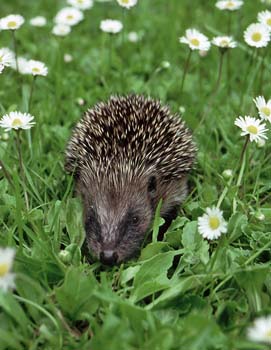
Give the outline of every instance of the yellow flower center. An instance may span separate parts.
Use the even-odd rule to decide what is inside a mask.
[[[0,265],[0,277],[4,277],[8,272],[9,271],[9,267],[8,264],[4,263],[3,263],[1,264]]]
[[[73,19],[74,17],[74,16],[70,14],[69,16],[68,14],[66,18],[69,20]]]
[[[129,4],[129,0],[122,0],[122,3],[125,4]]]
[[[260,110],[261,112],[267,116],[270,116],[271,112],[270,108],[265,106],[266,107],[262,107]]]
[[[229,45],[229,44],[228,40],[224,39],[225,40],[221,40],[220,45],[224,47],[230,46]]]
[[[12,122],[12,126],[14,127],[18,127],[22,125],[22,123],[21,119],[17,118],[15,118]],[[1,269],[1,264],[0,267]]]
[[[199,46],[200,42],[197,38],[192,38],[194,39],[190,39],[192,40],[190,41],[192,45],[197,46]]]
[[[252,40],[255,42],[259,42],[262,38],[262,34],[258,32],[256,32],[252,34]]]
[[[247,131],[252,134],[256,135],[258,132],[258,128],[257,127],[253,125],[249,125],[247,128]]]
[[[270,329],[266,332],[265,336],[266,334],[266,336],[271,338],[271,329]]]
[[[215,217],[210,217],[209,220],[209,224],[211,228],[212,229],[214,230],[218,228],[220,224],[220,221],[217,217],[213,216]]]
[[[77,1],[79,4],[83,4],[84,2],[84,0],[78,0]]]
[[[271,17],[269,18],[268,18],[266,22],[268,26],[271,26]]]
[[[1,54],[0,56],[0,62],[4,61],[3,60],[3,56]]]
[[[234,5],[235,4],[231,1],[228,1],[227,5],[225,6],[229,7],[233,7]]]
[[[10,28],[15,28],[17,24],[15,21],[10,21],[7,23],[7,27]]]
[[[33,69],[32,67],[32,72],[35,73],[39,73],[40,71],[40,69],[36,67],[34,67]]]

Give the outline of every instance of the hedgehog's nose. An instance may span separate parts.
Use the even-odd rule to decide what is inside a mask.
[[[111,266],[115,264],[116,263],[118,259],[118,255],[115,251],[111,250],[105,250],[100,253],[100,259],[103,264],[107,265],[111,265]]]

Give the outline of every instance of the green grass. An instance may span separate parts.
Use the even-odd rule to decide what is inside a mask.
[[[64,1],[13,0],[1,2],[1,16],[19,12],[27,19],[37,15],[44,15],[50,20],[46,28],[35,28],[26,23],[17,33],[19,55],[44,61],[50,70],[48,76],[37,78],[30,112],[36,117],[36,124],[31,133],[21,133],[23,161],[26,178],[25,183],[20,173],[14,132],[9,132],[9,140],[0,140],[0,158],[5,164],[13,185],[0,172],[0,246],[16,247],[16,258],[13,270],[16,274],[16,291],[5,294],[0,292],[0,350],[43,349],[121,350],[218,349],[268,349],[267,345],[251,343],[246,337],[247,329],[255,317],[271,314],[270,295],[271,291],[270,264],[271,229],[270,178],[270,141],[261,149],[251,142],[248,146],[243,179],[239,191],[235,186],[240,169],[240,155],[245,140],[233,122],[238,115],[257,115],[252,99],[261,94],[270,97],[270,47],[259,51],[253,65],[249,63],[254,50],[249,49],[241,38],[247,25],[256,21],[257,12],[265,8],[259,1],[247,1],[241,10],[230,14],[215,9],[214,1],[186,0],[139,0],[139,5],[125,14],[125,31],[141,32],[142,40],[135,44],[124,41],[122,34],[110,37],[99,30],[100,20],[108,17],[122,19],[122,9],[115,3],[96,3],[92,10],[85,12],[86,19],[74,28],[69,36],[63,39],[51,35],[52,20],[58,10],[65,5]],[[153,242],[144,247],[139,258],[113,268],[105,268],[97,262],[89,266],[81,256],[80,247],[84,239],[80,201],[73,196],[72,180],[63,170],[64,150],[73,126],[87,108],[98,101],[107,99],[112,94],[124,94],[131,92],[150,95],[168,104],[173,112],[178,112],[181,105],[185,107],[183,118],[193,131],[198,148],[197,163],[189,179],[191,193],[162,242]],[[239,47],[231,51],[228,71],[226,58],[219,89],[209,106],[210,96],[216,84],[219,60],[218,50],[214,46],[204,59],[194,52],[181,98],[180,91],[183,68],[188,48],[177,41],[187,28],[196,27],[210,37],[219,33],[227,33],[230,18],[231,32],[240,43]],[[197,231],[197,219],[206,208],[216,204],[227,183],[222,176],[222,171],[229,168],[237,171],[221,205],[228,224],[228,233],[215,242],[204,241]],[[32,78],[7,69],[0,76],[0,115],[15,109],[27,111]],[[10,33],[1,31],[1,46],[12,46]],[[73,60],[70,64],[62,62],[64,53],[72,54]],[[262,82],[260,65],[262,55],[266,55]],[[26,209],[23,190],[28,193],[30,209]],[[256,211],[260,211],[266,216],[263,221],[257,220]],[[170,68],[164,69],[161,65],[163,61],[170,61]],[[77,98],[83,98],[86,103],[82,106],[77,103]],[[236,199],[237,209],[233,214],[233,200]],[[109,67],[109,48],[112,47],[111,62]],[[201,124],[202,118],[208,107],[208,112]]]

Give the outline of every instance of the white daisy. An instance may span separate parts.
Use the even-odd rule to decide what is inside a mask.
[[[119,33],[122,29],[123,28],[123,24],[119,21],[118,20],[106,19],[107,20],[102,20],[100,23],[100,29],[105,32],[113,34]]]
[[[29,69],[29,61],[23,57],[18,57],[17,62],[18,60],[18,69],[19,73],[24,74],[31,74],[30,70]],[[11,63],[11,68],[15,70],[17,70],[16,65],[15,56],[13,60]]]
[[[211,207],[213,208],[207,208],[205,214],[198,218],[198,230],[201,235],[205,238],[209,239],[210,240],[216,239],[221,236],[222,233],[226,233],[227,231],[227,224],[223,217],[223,212],[219,209],[215,207]]]
[[[73,7],[77,8],[81,10],[84,10],[92,8],[94,3],[93,4],[93,0],[67,0],[67,3]]]
[[[253,100],[258,110],[259,116],[263,119],[267,120],[271,122],[271,99],[270,99],[266,102],[264,97],[262,96],[258,96]]]
[[[29,21],[32,26],[41,27],[45,26],[47,23],[47,19],[45,17],[41,16],[37,16],[33,18],[29,20]]]
[[[11,271],[15,254],[15,250],[11,248],[0,248],[0,289],[2,289],[5,293],[9,289],[15,288],[14,277],[15,279],[15,274],[11,273]]]
[[[84,17],[83,12],[76,8],[72,7],[66,7],[64,8],[63,8],[59,11],[54,19],[57,24],[62,24],[66,25],[71,26],[78,24],[79,22],[83,20]]]
[[[64,36],[68,35],[71,31],[71,27],[67,25],[63,24],[57,24],[53,27],[52,32],[53,34],[59,36]]]
[[[187,29],[184,36],[178,39],[182,43],[188,44],[191,50],[195,50],[208,51],[211,45],[207,37],[195,29]]]
[[[73,56],[71,54],[65,53],[63,58],[65,63],[69,63],[73,61]]]
[[[254,23],[250,25],[249,25],[244,33],[244,39],[246,43],[250,46],[259,48],[261,47],[265,47],[267,46],[269,41],[270,41],[270,34],[269,30],[267,26],[260,23]]]
[[[218,36],[213,38],[212,42],[214,45],[224,49],[231,48],[235,48],[237,45],[237,43],[235,42],[231,36]]]
[[[248,338],[256,342],[263,342],[271,344],[271,316],[266,316],[268,317],[260,317],[254,320],[253,325],[249,328],[248,329]]]
[[[223,10],[228,10],[233,11],[238,9],[243,5],[243,1],[239,0],[219,0],[221,1],[217,1],[215,5],[218,9]]]
[[[9,131],[13,129],[17,130],[22,129],[29,129],[36,123],[34,122],[33,121],[34,117],[27,113],[17,112],[19,111],[13,111],[15,112],[11,112],[8,114],[4,115],[0,121],[0,127],[4,128],[6,130],[4,131]]]
[[[265,25],[271,29],[271,12],[267,10],[261,12],[259,12],[257,18],[260,23]]]
[[[0,64],[0,75],[2,73],[5,67],[5,66]]]
[[[10,50],[5,48],[1,48],[0,51],[0,65],[5,66],[9,66],[11,65],[13,60],[14,60],[14,54]]]
[[[128,35],[128,41],[133,42],[131,43],[135,43],[138,42],[140,38],[139,37],[138,33],[133,31],[131,32],[129,32]]]
[[[119,5],[128,9],[130,9],[130,8],[135,6],[137,4],[137,0],[117,0],[117,1]]]
[[[42,76],[46,76],[48,73],[48,69],[44,63],[39,61],[33,60],[29,60],[31,61],[28,61],[29,70],[33,76],[41,75]]]
[[[250,141],[254,141],[258,142],[261,139],[267,139],[267,137],[265,134],[267,130],[265,127],[267,125],[264,123],[261,124],[261,120],[249,116],[241,117],[241,116],[235,120],[234,124],[240,128],[242,129],[241,136],[248,135],[249,135]]]
[[[12,14],[0,19],[0,29],[3,30],[14,30],[19,29],[24,22],[25,21],[23,16]]]

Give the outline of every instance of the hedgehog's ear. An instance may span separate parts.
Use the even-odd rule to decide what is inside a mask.
[[[155,195],[157,187],[157,181],[155,176],[150,176],[150,178],[148,180],[148,191],[151,195]]]

